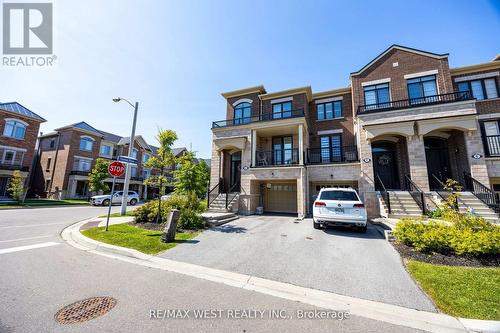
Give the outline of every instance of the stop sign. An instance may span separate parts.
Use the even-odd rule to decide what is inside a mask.
[[[113,161],[108,167],[108,171],[111,176],[115,177],[119,177],[123,175],[125,171],[125,167],[123,163],[117,161]]]

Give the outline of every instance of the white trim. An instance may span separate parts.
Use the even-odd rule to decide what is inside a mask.
[[[8,146],[0,145],[0,149],[5,149],[14,150],[18,151],[27,152],[27,149],[23,148],[20,148]]]
[[[85,135],[81,135],[80,138],[81,140],[83,138],[87,138],[94,142],[95,140],[95,139],[89,136]]]
[[[492,113],[490,114],[484,114],[478,115],[478,119],[489,119],[500,118],[500,113]]]
[[[360,83],[362,87],[374,85],[379,84],[385,83],[389,83],[391,80],[391,78],[384,78],[382,79],[370,81]]]
[[[72,157],[85,160],[89,160],[91,161],[94,159],[92,158],[86,157],[75,155]]]
[[[26,122],[17,118],[5,118],[5,120],[4,118],[5,122],[11,121],[15,121],[20,123],[24,125],[25,126],[29,126],[29,123]]]
[[[244,102],[252,104],[253,100],[252,100],[248,98],[243,98],[238,100],[233,103],[232,102],[232,106],[236,106],[241,103],[245,103]]]
[[[293,101],[293,96],[288,96],[290,97],[287,97],[276,99],[271,100],[271,104],[283,103],[284,102]]]
[[[341,101],[343,100],[343,96],[338,96],[334,97],[328,98],[316,100],[315,103],[315,104],[319,104],[331,102],[336,101]]]
[[[497,72],[491,72],[479,74],[465,76],[453,78],[455,82],[460,82],[478,79],[491,78],[491,77],[500,76],[500,71],[495,71]]]
[[[7,153],[13,153],[12,159],[9,165],[15,165],[14,163],[16,159],[16,157],[17,151],[9,149],[5,149],[3,152],[2,159],[2,164],[6,164],[5,159]]]
[[[318,130],[317,135],[323,135],[334,134],[343,133],[343,129],[332,129],[334,130],[329,130],[319,131]]]
[[[404,79],[411,79],[425,76],[438,74],[438,70],[437,69],[433,69],[435,70],[432,70],[421,72],[409,74],[404,75]]]

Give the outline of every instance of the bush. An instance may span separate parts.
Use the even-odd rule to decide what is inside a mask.
[[[199,214],[204,211],[205,206],[198,198],[196,194],[189,194],[185,195],[175,194],[165,201],[161,201],[160,213],[163,221],[166,222],[172,208],[180,210],[180,217],[178,223],[178,229],[199,229],[203,227],[203,221]],[[158,200],[150,201],[133,211],[136,223],[155,223],[158,212]]]
[[[459,213],[459,218],[456,223],[448,224],[444,222],[430,222],[426,223],[421,220],[404,219],[396,225],[393,234],[397,241],[422,252],[437,252],[445,254],[452,253],[460,255],[496,255],[500,254],[500,227],[487,222],[483,219],[469,214],[465,215]]]

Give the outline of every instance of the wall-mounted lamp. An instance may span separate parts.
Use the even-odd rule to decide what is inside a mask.
[[[366,163],[372,162],[371,161],[371,159],[369,158],[363,158],[363,162]]]

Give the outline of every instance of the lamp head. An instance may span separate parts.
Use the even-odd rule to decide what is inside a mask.
[[[121,98],[118,97],[116,98],[111,99],[114,101],[112,102],[117,102],[121,101]]]

